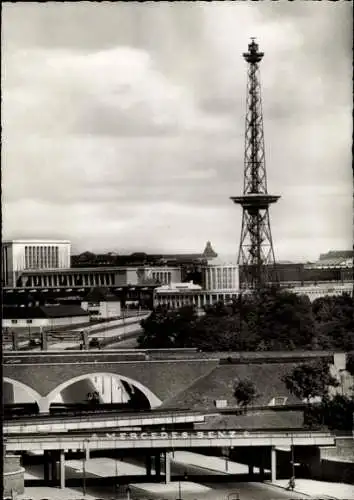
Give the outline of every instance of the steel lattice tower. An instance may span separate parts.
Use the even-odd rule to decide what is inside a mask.
[[[276,202],[281,197],[268,194],[265,162],[264,143],[263,121],[259,64],[265,54],[258,51],[258,45],[252,37],[248,50],[243,56],[248,63],[247,106],[245,129],[244,180],[243,196],[231,197],[234,203],[241,205],[243,210],[241,234],[238,258],[238,263],[240,267],[240,287],[258,289],[270,282],[268,273],[269,269],[275,266],[275,259],[269,217],[269,205]]]

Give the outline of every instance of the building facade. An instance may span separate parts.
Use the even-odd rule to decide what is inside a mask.
[[[226,264],[222,263],[213,262],[207,264],[209,265],[203,267],[202,274],[202,286],[204,290],[213,291],[228,291],[230,290],[235,291],[239,289],[239,266],[232,264]]]
[[[140,285],[157,283],[162,284],[167,284],[172,282],[181,281],[181,267],[153,267],[145,266],[143,267],[111,267],[54,269],[28,269],[18,272],[18,277],[15,284],[19,287],[102,287],[108,286],[115,287]]]
[[[12,287],[16,286],[16,282],[22,271],[34,269],[61,269],[70,267],[71,242],[64,240],[12,240],[10,241],[4,241],[2,245],[2,282],[3,286],[8,286]]]
[[[89,322],[89,313],[78,306],[50,305],[52,306],[36,306],[24,308],[25,307],[7,307],[3,309],[2,328],[14,328],[18,329],[23,328],[30,328],[35,330],[41,328],[51,329],[60,326],[73,325],[77,325]]]

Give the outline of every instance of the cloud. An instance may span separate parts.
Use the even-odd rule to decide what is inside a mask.
[[[344,2],[333,9],[319,5],[287,3],[269,8],[266,4],[204,3],[97,4],[68,2],[61,4],[5,4],[3,11],[3,201],[5,206],[4,227],[6,236],[61,236],[71,239],[77,249],[143,250],[178,249],[201,250],[206,240],[211,239],[218,252],[236,253],[242,212],[228,198],[241,192],[243,183],[244,125],[247,66],[241,55],[247,48],[249,36],[256,35],[265,54],[261,67],[268,181],[269,191],[282,194],[282,199],[272,209],[272,230],[280,258],[295,258],[299,254],[314,257],[331,246],[350,247],[352,234],[352,187],[350,174],[351,108],[351,52],[349,17],[352,7]]]

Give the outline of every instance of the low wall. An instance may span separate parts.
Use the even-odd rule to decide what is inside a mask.
[[[19,494],[24,494],[24,475],[25,469],[21,465],[20,461],[21,457],[17,455],[7,455],[4,460],[3,481],[3,497],[11,497],[12,493]]]
[[[337,459],[335,460],[325,459],[321,461],[321,476],[322,480],[327,481],[344,482],[342,483],[354,484],[354,462],[350,461],[340,461]]]

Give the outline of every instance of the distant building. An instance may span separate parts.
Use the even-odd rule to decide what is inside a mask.
[[[315,277],[319,281],[337,281],[344,282],[353,281],[353,251],[331,251],[326,254],[321,254],[319,260],[314,263],[309,263],[304,266],[307,276]]]
[[[110,266],[114,267],[125,266],[129,267],[146,266],[176,266],[178,265],[187,266],[204,262],[218,256],[212,247],[210,241],[208,241],[203,252],[190,254],[189,253],[175,254],[149,254],[142,252],[136,252],[129,255],[121,255],[111,252],[104,254],[95,254],[91,252],[85,252],[79,255],[73,255],[71,259],[73,268],[84,267],[89,267]]]
[[[89,322],[89,313],[78,306],[74,305],[50,305],[52,306],[14,307],[7,307],[3,308],[2,328],[9,328],[13,327],[17,329],[20,328],[42,328],[51,329],[59,326],[72,325],[77,325]]]
[[[43,269],[66,268],[70,267],[71,242],[64,240],[30,240],[22,239],[20,240],[3,241],[2,246],[2,280],[3,286],[16,286],[16,282],[22,271],[33,269]]]

